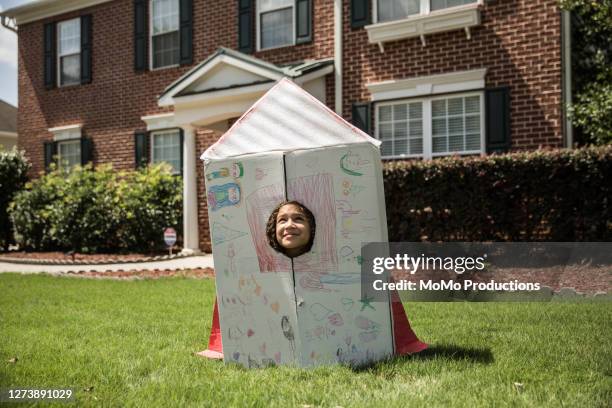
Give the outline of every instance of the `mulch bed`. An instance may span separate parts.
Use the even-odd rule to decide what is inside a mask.
[[[98,254],[66,253],[57,251],[51,252],[37,252],[11,251],[9,252],[0,253],[0,261],[23,261],[31,263],[70,264],[96,264],[115,263],[144,262],[162,258],[169,258],[169,252],[164,252],[145,254],[138,253],[118,254]],[[172,258],[181,257],[181,255],[175,252]]]
[[[214,270],[211,268],[198,268],[196,269],[174,270],[167,269],[159,270],[123,271],[93,272],[70,272],[64,275],[69,276],[88,278],[107,279],[116,279],[120,280],[129,279],[155,279],[167,277],[184,277],[201,279],[214,277]]]

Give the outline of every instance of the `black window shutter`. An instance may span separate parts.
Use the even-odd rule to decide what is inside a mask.
[[[352,122],[354,126],[355,126],[367,134],[371,134],[371,118],[370,120],[371,112],[371,104],[366,102],[364,103],[354,103],[352,107]]]
[[[183,166],[184,156],[183,158],[184,152],[183,144],[184,146],[184,132],[182,128],[179,129],[180,141],[179,145],[180,147],[180,172],[181,176],[183,175],[183,171],[184,165]]]
[[[296,0],[296,44],[306,43],[312,41],[312,0]]]
[[[253,0],[238,0],[238,48],[240,52],[247,53],[252,53],[254,48],[253,30],[254,8]]]
[[[134,134],[135,138],[135,162],[136,168],[143,167],[147,165],[149,161],[149,138],[148,132],[138,131]]]
[[[350,0],[351,26],[353,28],[358,28],[370,24],[370,0]]]
[[[136,71],[143,71],[147,69],[148,58],[147,57],[147,0],[134,0],[134,62]]]
[[[506,87],[486,89],[485,103],[486,119],[486,149],[487,153],[500,153],[508,151],[511,145],[510,134],[510,102],[509,89]]]
[[[92,140],[88,138],[82,137],[81,140],[81,165],[85,165],[88,163],[93,161],[93,147]]]
[[[92,82],[92,15],[83,15],[81,18],[81,52],[80,57],[81,67],[81,83],[84,84]]]
[[[190,65],[193,61],[193,5],[192,0],[180,0],[179,16],[180,26],[180,65]]]
[[[53,163],[57,154],[57,143],[53,141],[48,141],[44,142],[44,158],[45,172],[49,172],[51,164]]]
[[[56,87],[56,27],[55,23],[48,23],[44,25],[44,79],[45,87],[49,89]]]

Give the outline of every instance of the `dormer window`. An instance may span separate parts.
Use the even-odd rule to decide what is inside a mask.
[[[69,20],[57,23],[58,69],[58,80],[59,86],[75,85],[81,83],[81,66],[80,62],[81,56],[81,22],[79,18]]]
[[[174,66],[179,65],[180,61],[180,46],[179,23],[179,0],[151,0],[151,57],[152,69]]]

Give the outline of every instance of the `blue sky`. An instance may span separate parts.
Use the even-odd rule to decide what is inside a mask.
[[[17,106],[17,35],[11,31],[0,26],[0,99]],[[33,1],[31,0],[0,0],[0,11],[4,10],[26,3]]]

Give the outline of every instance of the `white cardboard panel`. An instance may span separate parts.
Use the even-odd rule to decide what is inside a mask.
[[[211,161],[205,167],[209,219],[213,248],[220,322],[225,361],[238,363],[248,367],[257,367],[272,364],[293,364],[300,349],[290,260],[270,248],[265,237],[265,224],[272,210],[285,196],[285,185],[282,153],[272,153],[231,160]]]
[[[298,322],[302,345],[301,364],[305,366],[341,362],[360,364],[390,356],[393,352],[393,343],[389,302],[372,302],[361,297],[360,275],[361,276],[360,254],[362,242],[387,240],[386,222],[379,152],[375,147],[368,143],[295,151],[286,155],[287,197],[301,202],[313,212],[317,226],[313,249],[308,253],[294,259],[294,266],[296,285],[295,292],[298,304]]]

